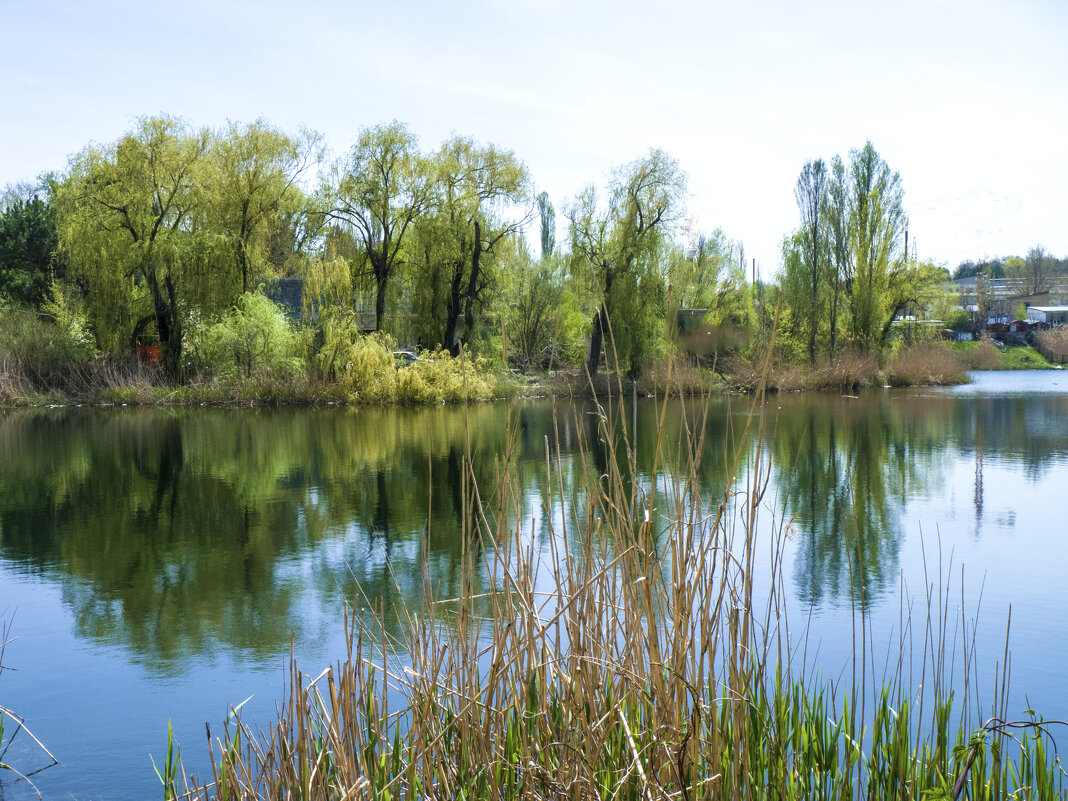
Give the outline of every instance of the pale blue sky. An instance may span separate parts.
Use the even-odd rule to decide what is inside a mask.
[[[89,143],[114,141],[141,115],[167,111],[201,126],[263,118],[289,131],[303,125],[321,132],[335,152],[349,148],[361,127],[395,119],[409,123],[428,150],[454,132],[513,149],[559,209],[583,184],[603,181],[612,168],[659,146],[675,156],[689,175],[689,209],[701,229],[720,227],[770,274],[778,267],[780,239],[798,223],[792,185],[806,159],[845,154],[869,139],[902,178],[911,232],[921,255],[955,266],[961,259],[1021,253],[1038,242],[1058,256],[1068,256],[1068,6],[1063,0],[885,2],[557,2],[271,2],[77,2],[0,0],[0,186],[65,166],[67,156]]]

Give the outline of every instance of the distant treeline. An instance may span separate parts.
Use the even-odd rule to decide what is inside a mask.
[[[1025,283],[1027,289],[1035,289],[1021,294],[1036,294],[1050,290],[1055,280],[1068,274],[1068,258],[1056,258],[1050,254],[1041,246],[1036,246],[1029,249],[1025,257],[1013,256],[978,261],[966,260],[960,263],[953,272],[953,279],[961,279],[981,275],[989,279],[1013,279]]]
[[[0,308],[36,312],[86,352],[127,355],[136,342],[158,342],[169,375],[212,374],[222,357],[205,358],[207,332],[230,325],[229,338],[265,337],[262,305],[243,299],[280,277],[303,277],[305,311],[298,356],[307,369],[336,370],[336,360],[325,349],[354,346],[370,318],[396,342],[457,354],[463,350],[525,369],[584,364],[593,373],[606,363],[630,375],[664,359],[683,318],[708,335],[686,340],[696,355],[763,353],[777,330],[776,346],[783,361],[811,361],[847,350],[879,354],[894,340],[893,321],[904,314],[944,315],[950,301],[941,290],[949,272],[910,253],[901,181],[869,143],[841,158],[806,163],[795,186],[800,225],[783,239],[783,267],[774,282],[757,282],[741,246],[719,230],[698,231],[685,219],[686,176],[677,160],[656,149],[616,169],[604,186],[590,185],[556,209],[514,152],[460,135],[427,152],[404,123],[394,122],[363,129],[347,154],[331,158],[317,133],[287,133],[263,121],[199,129],[174,116],[145,117],[113,144],[89,145],[34,185],[8,186],[0,206]]]

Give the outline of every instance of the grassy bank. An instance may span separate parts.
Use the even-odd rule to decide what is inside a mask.
[[[263,731],[243,721],[239,711],[213,736],[211,776],[186,778],[178,749],[159,767],[168,797],[212,799],[454,799],[945,798],[1064,797],[1063,777],[1042,724],[1008,719],[1006,659],[996,667],[994,696],[980,702],[969,693],[956,701],[951,677],[977,670],[966,623],[956,632],[953,613],[928,594],[926,612],[915,613],[907,630],[921,633],[886,661],[898,671],[875,683],[865,667],[877,660],[858,609],[853,629],[855,660],[839,682],[817,674],[804,659],[805,629],[786,620],[781,562],[787,521],[766,519],[769,466],[760,447],[727,454],[723,494],[706,498],[700,482],[704,405],[684,405],[687,435],[678,452],[691,455],[665,469],[659,437],[651,478],[636,473],[624,409],[608,402],[600,408],[600,443],[585,443],[585,482],[566,483],[546,443],[545,537],[534,535],[509,448],[500,454],[496,486],[478,487],[469,463],[463,494],[466,579],[459,597],[441,598],[424,575],[424,607],[407,617],[403,636],[394,640],[366,608],[347,621],[349,652],[339,665],[307,674],[291,664],[289,689],[276,722]],[[743,424],[747,431],[766,422],[759,391]],[[470,590],[478,573],[488,576],[488,593]]]
[[[1052,363],[1034,348],[1029,346],[997,346],[988,339],[979,341],[957,342],[949,343],[949,347],[969,370],[1004,370],[1027,369],[1043,369],[1053,367]]]
[[[1034,348],[996,348],[991,342],[921,343],[898,350],[880,360],[876,355],[845,352],[812,365],[775,360],[766,371],[762,356],[730,353],[699,365],[688,357],[672,356],[647,366],[632,379],[624,381],[610,371],[589,378],[582,367],[572,367],[549,376],[524,378],[471,353],[453,359],[446,351],[424,352],[411,364],[399,364],[392,354],[398,345],[385,334],[364,335],[352,316],[323,317],[312,330],[295,330],[276,306],[259,294],[246,295],[222,320],[190,330],[183,365],[177,373],[124,356],[95,353],[83,325],[76,319],[8,309],[0,312],[0,405],[98,404],[207,405],[437,404],[514,397],[521,394],[536,396],[693,395],[730,390],[753,391],[759,386],[780,391],[811,389],[853,392],[865,386],[962,384],[967,369],[1007,369],[1050,366]]]

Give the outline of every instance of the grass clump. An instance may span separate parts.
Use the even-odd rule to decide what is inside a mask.
[[[923,385],[940,385],[966,383],[967,379],[962,362],[950,348],[939,343],[925,343],[903,349],[890,360],[886,372],[887,383],[894,386]]]
[[[916,686],[904,643],[897,676],[880,685],[829,683],[801,664],[783,612],[781,575],[758,592],[757,573],[781,561],[786,522],[760,523],[769,474],[763,448],[743,446],[727,457],[725,490],[711,498],[701,491],[704,410],[684,407],[684,455],[663,482],[658,479],[666,458],[659,433],[651,475],[638,475],[623,407],[599,406],[600,443],[584,443],[585,468],[576,485],[554,469],[553,449],[546,443],[545,535],[534,536],[514,468],[514,445],[500,455],[497,485],[486,495],[474,482],[470,459],[464,469],[464,589],[457,598],[436,598],[430,576],[424,576],[425,606],[407,619],[400,641],[391,639],[379,617],[354,614],[347,622],[349,653],[340,663],[312,677],[291,664],[289,689],[277,721],[263,732],[234,716],[212,742],[212,774],[204,784],[191,777],[183,797],[203,799],[629,799],[778,798],[783,799],[1064,797],[1063,777],[1043,724],[1035,719],[1020,724],[1028,735],[1013,742],[1002,694],[992,700],[997,716],[983,723],[969,698],[956,710],[951,686],[953,625],[935,599],[915,628],[924,633]],[[767,419],[758,390],[738,442]],[[858,612],[857,664],[866,664],[863,612]]]
[[[1059,364],[1068,363],[1068,326],[1059,326],[1039,332],[1037,337],[1038,343],[1043,355],[1050,361]]]
[[[874,382],[879,371],[879,361],[874,355],[848,351],[830,359],[825,359],[817,363],[805,380],[805,388],[822,389],[856,390]]]
[[[753,393],[761,388],[781,392],[803,390],[844,390],[851,391],[877,383],[880,375],[878,359],[873,355],[847,351],[830,358],[825,357],[812,366],[789,362],[773,363],[766,371],[763,364],[736,357],[725,361],[724,368],[732,388]]]
[[[73,328],[44,314],[22,309],[0,308],[0,376],[0,391],[13,398],[67,391],[76,391],[84,387],[88,379],[92,351],[90,342],[84,331]]]

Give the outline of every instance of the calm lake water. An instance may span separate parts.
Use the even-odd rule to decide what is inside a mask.
[[[45,798],[124,799],[162,797],[149,757],[163,758],[170,719],[189,770],[206,766],[205,722],[219,729],[230,705],[252,696],[243,710],[266,726],[284,690],[291,641],[301,667],[313,675],[343,655],[342,616],[345,603],[419,606],[424,564],[443,594],[458,591],[460,572],[460,481],[468,447],[480,486],[490,487],[511,431],[519,446],[519,482],[535,511],[544,497],[546,438],[557,439],[565,479],[578,479],[578,441],[597,442],[597,417],[567,403],[527,403],[419,410],[166,410],[70,408],[0,413],[0,620],[9,631],[0,683],[0,704],[17,711],[62,763],[34,777]],[[822,672],[837,677],[850,663],[852,609],[868,610],[873,641],[888,643],[899,635],[903,592],[922,605],[926,586],[951,585],[951,613],[978,632],[977,672],[989,693],[1011,603],[1013,713],[1031,705],[1047,718],[1068,718],[1068,691],[1062,679],[1068,648],[1068,584],[1065,573],[1068,502],[1068,372],[978,373],[971,385],[943,390],[869,390],[856,397],[816,393],[776,396],[765,409],[766,433],[739,445],[771,455],[771,480],[764,504],[789,524],[784,570],[790,619],[809,623],[809,650]],[[705,472],[710,496],[722,492],[725,439],[744,424],[749,398],[714,399],[709,410]],[[650,471],[658,408],[652,400],[640,400],[625,412],[638,418],[638,469]],[[31,771],[42,762],[28,739],[18,736],[4,760]],[[0,798],[36,798],[28,784],[1,777]],[[678,442],[684,413],[676,403],[669,408],[665,443]],[[592,446],[593,468],[603,467],[604,451]]]

